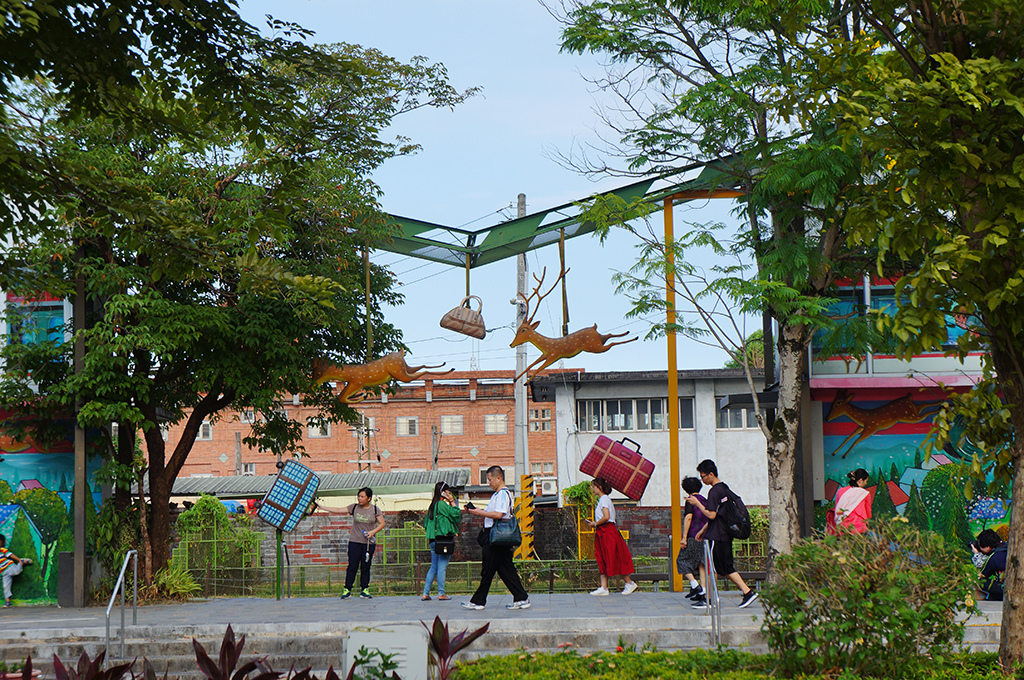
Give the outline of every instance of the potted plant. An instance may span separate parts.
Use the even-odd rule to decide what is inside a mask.
[[[0,680],[21,680],[24,678],[39,678],[41,675],[41,670],[32,668],[31,657],[24,662],[0,660]]]

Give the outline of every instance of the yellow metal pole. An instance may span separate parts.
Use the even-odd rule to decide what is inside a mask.
[[[676,334],[671,327],[675,322],[675,261],[673,215],[674,197],[670,196],[664,200],[663,210],[666,251],[666,293],[667,321],[670,327],[667,333],[668,401],[670,492],[671,528],[671,543],[669,559],[671,575],[672,592],[679,592],[683,590],[682,576],[675,569],[675,554],[681,543],[682,522],[681,513],[679,442],[679,407],[676,338]]]

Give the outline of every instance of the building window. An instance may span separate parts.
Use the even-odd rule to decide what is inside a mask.
[[[418,417],[397,417],[396,420],[397,425],[396,430],[398,436],[414,436],[418,435]]]
[[[256,463],[242,463],[242,476],[254,476],[256,473]]]
[[[507,434],[507,418],[506,414],[489,414],[484,416],[484,435]]]
[[[601,402],[597,400],[582,400],[577,402],[577,430],[583,432],[597,432],[601,431],[601,415],[602,413]]]
[[[308,434],[309,438],[331,438],[331,424],[330,422],[319,424],[309,423],[308,428]]]
[[[481,467],[479,470],[479,477],[481,485],[487,485],[487,470],[490,466],[486,467]],[[508,475],[508,469],[502,468],[505,475],[506,484],[511,481]]]
[[[213,439],[212,434],[212,424],[208,421],[203,421],[198,433],[197,440],[202,441],[209,441]]]
[[[531,471],[530,471],[532,475],[542,475],[542,463],[531,463]]]
[[[729,429],[758,428],[755,410],[752,408],[729,408],[731,409],[720,410],[718,416],[718,429]]]
[[[551,409],[530,409],[529,414],[530,424],[530,431],[551,431],[552,427],[551,416]]]
[[[604,418],[605,431],[634,430],[633,400],[607,400],[604,404],[605,411]]]
[[[463,435],[463,415],[442,415],[440,421],[442,434],[451,435]]]
[[[660,399],[640,399],[636,401],[636,430],[662,430],[666,428],[666,424],[664,414],[665,410],[664,405],[664,400]]]
[[[679,425],[680,429],[694,429],[694,405],[693,398],[689,397],[679,398]]]
[[[169,424],[165,422],[160,424],[159,428],[162,440],[166,442],[169,440]]]
[[[248,424],[252,424],[256,423],[256,412],[252,409],[243,409],[239,414],[239,419],[241,423]]]
[[[36,344],[46,342],[55,343],[62,342],[64,335],[63,300],[36,300],[8,297],[7,307],[8,327],[8,336],[10,344]]]

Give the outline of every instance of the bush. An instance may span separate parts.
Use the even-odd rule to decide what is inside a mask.
[[[938,534],[916,530],[902,518],[873,522],[868,533],[831,536],[799,542],[790,554],[777,558],[777,582],[769,585],[763,594],[765,613],[762,631],[771,649],[777,653],[780,669],[788,674],[845,671],[860,675],[900,677],[913,667],[924,666],[927,659],[941,662],[963,641],[964,621],[958,613],[978,613],[973,598],[976,573],[960,550],[949,549]]]

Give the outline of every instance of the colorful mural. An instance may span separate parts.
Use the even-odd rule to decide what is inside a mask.
[[[55,601],[57,594],[58,552],[73,551],[73,525],[70,514],[73,504],[74,456],[69,422],[69,437],[41,450],[34,441],[16,441],[5,433],[0,433],[0,532],[8,538],[10,549],[18,556],[31,558],[34,563],[15,579],[12,586],[13,597],[19,601]],[[87,503],[87,517],[94,514],[101,498],[100,488],[88,488],[91,503]],[[87,460],[87,478],[92,485],[101,460],[95,456]]]
[[[956,474],[956,463],[970,462],[976,450],[968,440],[958,447],[949,446],[928,458],[921,447],[940,401],[906,391],[868,390],[856,393],[838,389],[832,401],[823,402],[823,439],[826,499],[833,502],[837,489],[847,485],[847,473],[858,468],[867,470],[871,478],[872,510],[874,516],[903,516],[920,528],[934,530],[950,540],[966,546],[982,528],[1004,528],[1008,520],[1008,489],[994,497],[987,496],[984,484],[975,482],[973,498],[968,501],[964,493],[964,483]],[[954,426],[953,439],[959,438]]]

